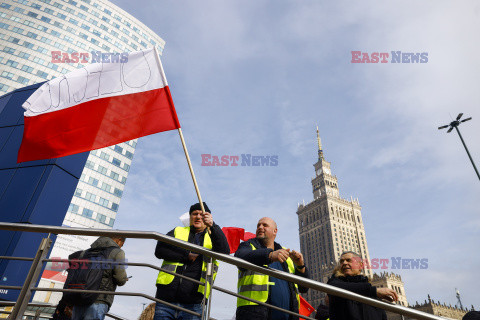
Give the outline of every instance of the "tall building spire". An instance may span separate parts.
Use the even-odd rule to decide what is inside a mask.
[[[318,151],[319,159],[323,159],[323,152],[321,142],[321,138],[320,140],[318,125],[317,126],[317,135]]]

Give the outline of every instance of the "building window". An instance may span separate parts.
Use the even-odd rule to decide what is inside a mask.
[[[114,195],[119,196],[117,197],[121,197],[123,193],[123,191],[117,188],[115,188],[114,191]]]
[[[121,161],[119,159],[115,158],[112,159],[112,164],[118,167],[120,167],[121,163]]]
[[[117,203],[113,203],[112,201],[111,209],[116,212],[118,211],[119,205]]]
[[[99,202],[99,204],[103,206],[108,207],[109,203],[110,202],[106,199],[100,197]]]
[[[91,185],[96,186],[98,186],[99,180],[92,177],[89,177],[88,183]]]
[[[88,218],[92,218],[93,214],[93,210],[89,210],[91,209],[84,208],[82,214],[84,216]]]
[[[86,167],[90,169],[93,169],[94,167],[94,163],[92,161],[88,160],[87,159],[85,166]]]
[[[19,76],[18,75],[17,82],[18,82],[22,84],[28,84],[29,80],[26,78]]]
[[[85,198],[90,201],[95,202],[96,200],[96,195],[93,194],[89,192],[86,192],[86,194]]]
[[[13,78],[14,74],[9,72],[4,71],[4,72],[1,73],[1,76],[7,79],[11,79],[10,80]]]
[[[108,170],[106,170],[108,169],[100,165],[98,167],[98,172],[99,172],[106,175]]]
[[[38,76],[43,78],[46,79],[47,79],[48,75],[47,73],[39,70],[38,69],[37,74]]]
[[[101,223],[105,224],[106,220],[106,216],[102,214],[97,214],[97,221]]]
[[[0,91],[6,92],[9,88],[9,86],[4,84],[0,83]]]
[[[18,66],[18,62],[12,60],[8,60],[6,63],[6,65],[16,68]]]
[[[109,192],[111,191],[111,185],[107,184],[108,183],[103,182],[101,188],[103,190]]]
[[[79,210],[79,206],[75,204],[70,203],[68,210],[68,212],[69,212],[73,213],[78,214]]]
[[[118,180],[119,178],[119,174],[113,171],[110,172],[110,177],[115,180]]]

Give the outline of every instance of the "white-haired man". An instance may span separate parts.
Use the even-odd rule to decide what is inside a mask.
[[[328,280],[328,284],[362,295],[373,298],[385,299],[389,301],[398,301],[398,296],[394,290],[387,288],[381,288],[373,286],[368,282],[368,278],[362,275],[363,266],[361,256],[356,253],[351,251],[346,251],[340,256],[339,263],[332,277]],[[385,310],[347,299],[338,297],[333,295],[329,295],[329,310],[330,320],[387,320]]]

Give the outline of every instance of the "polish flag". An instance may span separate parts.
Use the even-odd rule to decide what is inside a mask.
[[[256,237],[256,235],[252,233],[248,232],[246,232],[243,228],[233,227],[223,227],[222,230],[228,241],[231,253],[235,253],[236,252],[241,241],[248,241],[248,240]]]
[[[159,132],[181,128],[179,123],[169,89],[158,54],[154,48],[128,53],[128,59],[125,63],[104,61],[100,63],[92,63],[84,67],[47,82],[34,92],[24,104],[24,130],[22,143],[18,155],[17,162],[56,158],[101,148]]]
[[[300,297],[300,307],[299,314],[309,317],[315,310],[301,295]],[[304,318],[299,318],[299,320],[301,320]]]

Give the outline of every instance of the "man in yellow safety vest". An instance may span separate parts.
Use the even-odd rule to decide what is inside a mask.
[[[256,237],[240,244],[235,256],[246,260],[254,264],[272,268],[304,277],[308,277],[307,269],[304,262],[303,255],[299,252],[285,248],[274,241],[277,233],[277,226],[274,220],[270,218],[264,217],[258,221],[256,232]],[[298,287],[296,284],[245,269],[239,268],[238,293],[246,297],[250,298],[298,313],[299,309],[299,291],[303,293],[307,292],[309,288]],[[266,307],[242,298],[237,298],[236,320],[290,320],[299,318],[284,312]]]
[[[226,237],[219,226],[214,223],[210,210],[204,201],[205,214],[203,214],[199,203],[192,205],[189,210],[190,222],[190,227],[177,227],[166,234],[181,240],[196,244],[220,253],[230,254],[230,250]],[[191,281],[160,271],[156,283],[157,287],[156,298],[198,313],[202,314],[201,303],[204,296],[208,300],[211,290],[210,285],[200,285]],[[156,257],[164,260],[162,268],[206,283],[207,258],[184,249],[158,241],[155,252]],[[154,320],[177,319],[201,319],[188,313],[157,302],[155,310]],[[213,279],[215,279],[218,268],[218,262],[213,260]],[[209,226],[211,233],[206,232]]]

